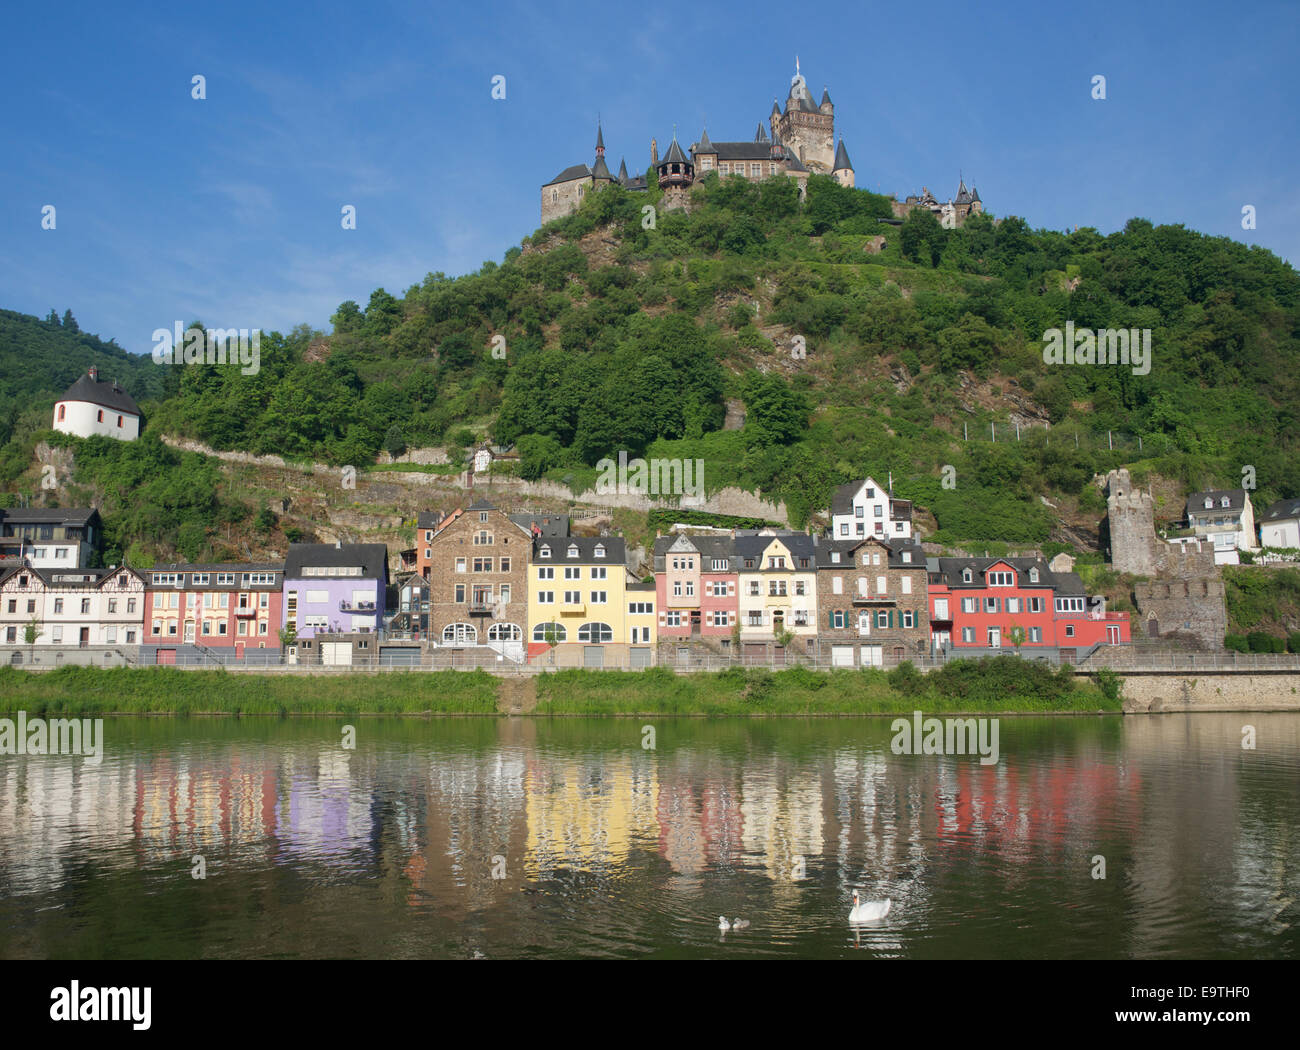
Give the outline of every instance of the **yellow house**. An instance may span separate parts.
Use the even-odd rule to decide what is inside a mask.
[[[792,634],[791,648],[812,652],[816,646],[817,618],[815,555],[811,537],[801,533],[781,533],[766,530],[754,533],[736,534],[736,549],[739,559],[739,617],[742,651],[748,655],[757,655],[786,631]]]
[[[557,537],[534,537],[528,573],[529,662],[566,666],[605,667],[628,666],[631,660],[627,587],[629,575],[625,563],[625,543],[621,537]],[[639,641],[647,622],[654,620],[653,593],[647,598],[638,596],[637,602],[650,601],[651,613],[637,613],[638,648],[650,649],[649,641],[643,647]]]

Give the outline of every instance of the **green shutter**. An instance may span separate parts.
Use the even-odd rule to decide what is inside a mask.
[[[828,610],[828,627],[834,629],[835,610]]]

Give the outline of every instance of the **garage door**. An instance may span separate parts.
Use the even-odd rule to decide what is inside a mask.
[[[156,665],[174,665],[176,662],[176,649],[159,649],[156,653]]]
[[[766,662],[767,655],[765,643],[745,643],[743,650],[744,659],[746,663]]]
[[[631,668],[643,668],[651,666],[651,648],[634,647],[629,650],[630,664]]]
[[[854,654],[852,645],[832,645],[831,649],[832,661],[832,666],[839,667],[850,667],[854,666]]]
[[[604,664],[604,650],[602,646],[596,645],[584,646],[584,666],[588,668],[602,668]]]
[[[321,655],[322,663],[326,665],[352,665],[352,648],[351,643],[333,642],[322,642],[321,647]]]
[[[878,667],[883,667],[883,647],[876,645],[867,645],[861,647],[861,666]]]
[[[380,647],[380,664],[387,666],[419,666],[420,660],[420,650],[414,647],[400,646]]]

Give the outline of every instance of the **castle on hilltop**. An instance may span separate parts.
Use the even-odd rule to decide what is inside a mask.
[[[684,150],[675,134],[662,158],[655,137],[650,142],[650,165],[662,194],[662,209],[689,208],[689,193],[695,182],[713,170],[721,177],[741,177],[757,181],[777,177],[795,178],[802,200],[810,173],[830,175],[845,187],[855,187],[855,172],[842,138],[837,142],[834,129],[834,106],[825,87],[819,103],[814,101],[797,62],[783,111],[775,98],[766,126],[759,121],[753,140],[712,142],[705,128],[699,140]],[[606,163],[603,131],[598,122],[594,163],[571,165],[541,187],[541,224],[575,213],[588,194],[615,183],[632,192],[645,192],[648,186],[646,173],[630,177],[623,159],[615,176]],[[946,226],[962,225],[968,215],[982,213],[983,206],[976,189],[967,190],[962,179],[956,198],[942,204],[924,187],[922,194],[891,201],[895,216],[902,219],[914,208],[928,208]]]

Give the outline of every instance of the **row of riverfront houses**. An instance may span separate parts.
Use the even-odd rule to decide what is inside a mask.
[[[837,666],[883,666],[930,655],[1017,652],[1077,661],[1099,647],[1130,642],[1129,614],[1106,611],[1104,599],[1087,595],[1069,557],[929,558],[912,534],[911,507],[867,479],[837,489],[826,536],[787,530],[680,529],[654,540],[652,577],[640,578],[629,568],[622,536],[573,536],[566,515],[509,514],[482,500],[447,514],[419,515],[414,546],[391,557],[385,544],[291,544],[282,562],[93,567],[103,525],[94,509],[0,510],[0,642],[10,662],[192,663],[219,657],[220,662],[436,665],[449,653],[471,656],[480,663],[639,667],[684,662],[703,652],[767,663],[798,656]]]

